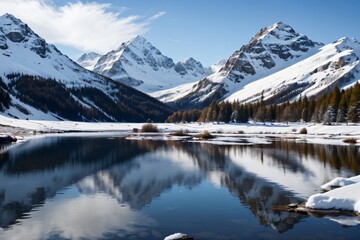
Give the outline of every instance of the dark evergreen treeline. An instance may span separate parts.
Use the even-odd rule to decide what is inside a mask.
[[[96,119],[109,121],[110,119],[96,109],[86,108],[74,99],[64,85],[52,79],[35,78],[35,77],[27,75],[22,75],[16,78],[18,79],[10,81],[9,87],[12,94],[21,101],[38,109],[46,113],[51,112],[66,119],[79,121]]]
[[[10,93],[21,101],[38,109],[44,112],[50,112],[66,119],[78,121],[113,121],[144,122],[150,118],[155,121],[159,122],[163,122],[169,114],[173,112],[171,108],[143,93],[119,83],[113,82],[111,83],[114,90],[112,95],[108,95],[99,89],[92,87],[68,88],[63,84],[53,79],[14,73],[6,76],[11,81],[7,87],[5,83],[1,82],[0,87],[0,91],[1,103],[5,108],[9,108],[10,100],[7,90],[5,91],[9,99],[3,97],[1,89],[8,89]],[[87,103],[87,106],[81,103],[76,99],[80,99],[83,102]],[[17,107],[26,114],[26,110]]]
[[[312,97],[309,99],[305,96],[293,102],[288,102],[278,105],[274,103],[270,104],[262,98],[260,102],[254,103],[244,103],[223,101],[218,104],[213,100],[208,108],[201,110],[195,110],[177,111],[168,117],[167,122],[190,122],[194,121],[203,122],[209,122],[213,121],[246,123],[251,119],[255,121],[262,122],[268,121],[271,122],[295,122],[297,121],[325,123],[329,124],[334,123],[338,123],[351,122],[355,123],[360,122],[360,84],[357,82],[354,86],[346,90],[340,91],[339,87],[334,87],[333,91],[318,98]]]
[[[0,78],[0,111],[4,111],[4,110],[9,108],[11,101],[8,91],[8,87],[7,86],[3,81],[1,77]]]

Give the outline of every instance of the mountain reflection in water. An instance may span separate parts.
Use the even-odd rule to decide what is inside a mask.
[[[334,146],[318,145],[288,141],[275,141],[270,144],[248,146],[221,146],[206,144],[171,141],[167,142],[153,141],[131,141],[120,138],[92,137],[47,137],[33,140],[13,146],[0,155],[0,228],[0,239],[21,239],[21,236],[28,239],[51,238],[61,239],[136,238],[141,234],[146,239],[160,239],[164,237],[161,232],[168,232],[162,225],[163,219],[171,219],[175,216],[150,214],[161,209],[152,210],[153,202],[161,201],[163,195],[176,194],[175,199],[180,198],[181,192],[171,192],[178,187],[196,192],[203,188],[204,182],[209,182],[214,189],[225,189],[238,200],[238,206],[246,208],[255,218],[260,226],[270,226],[278,232],[286,232],[306,217],[293,213],[273,211],[273,206],[302,201],[316,190],[325,182],[337,176],[348,176],[359,174],[360,164],[356,161],[359,154],[359,148],[354,146]],[[199,238],[212,235],[207,235],[197,229],[193,234]],[[189,209],[187,222],[191,220],[197,209]],[[210,227],[204,218],[204,229]]]

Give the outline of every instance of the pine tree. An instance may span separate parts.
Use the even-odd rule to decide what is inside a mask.
[[[200,115],[200,116],[198,120],[198,122],[206,122],[207,117],[209,109],[208,107],[206,108],[204,108]]]
[[[265,113],[266,111],[265,116],[265,121],[271,122],[272,120],[272,108],[273,107],[269,106],[265,108],[267,109],[266,110]]]
[[[231,121],[234,122],[239,122],[239,111],[240,110],[236,109],[232,112],[231,117]]]
[[[182,112],[181,122],[188,122],[188,111],[183,111],[185,112]]]
[[[345,94],[342,94],[342,96],[339,105],[338,109],[336,122],[340,123],[347,122],[347,118],[348,108],[347,99]]]
[[[264,101],[264,91],[262,91],[261,96],[261,98],[256,110],[255,113],[254,119],[257,121],[259,121],[265,123],[266,113],[266,109]]]
[[[222,102],[219,106],[219,113],[217,119],[218,121],[225,122],[229,122],[231,118],[231,114],[232,112],[231,108],[232,108],[230,103],[228,102]]]
[[[328,118],[329,122],[336,122],[338,109],[341,98],[341,94],[340,90],[338,86],[335,86],[331,94],[330,95],[330,105],[328,108]]]
[[[306,94],[302,102],[301,118],[304,122],[308,122],[309,121],[308,119],[309,111],[308,106],[309,108],[308,104],[309,106],[308,100],[306,96]]]
[[[216,121],[217,119],[218,113],[218,109],[217,111],[218,107],[216,101],[213,99],[210,105],[207,113],[206,122]]]
[[[348,120],[355,123],[358,122],[360,122],[360,85],[358,81],[353,88],[352,87],[350,102],[349,100],[349,105]]]

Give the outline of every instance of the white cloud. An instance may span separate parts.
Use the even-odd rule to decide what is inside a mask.
[[[0,231],[0,239],[14,240],[23,239],[50,239],[58,234],[60,238],[80,240],[81,239],[102,239],[106,233],[116,233],[120,239],[124,234],[134,234],[142,232],[156,225],[156,221],[143,213],[138,211],[133,210],[127,205],[121,205],[116,200],[105,194],[95,194],[93,195],[81,195],[70,199],[64,198],[58,195],[52,200],[47,200],[44,205],[31,212],[29,218],[19,220],[20,224],[15,225],[6,231]]]
[[[0,0],[0,14],[9,13],[20,19],[26,23],[37,33],[51,43],[56,44],[60,44],[78,49],[82,51],[93,51],[101,53],[107,52],[120,46],[121,43],[126,41],[137,35],[141,35],[148,31],[150,24],[155,20],[165,14],[165,12],[160,12],[148,18],[144,18],[136,15],[128,16],[122,16],[124,9],[117,13],[111,12],[111,4],[102,4],[94,2],[88,2],[84,3],[79,1],[75,3],[70,3],[56,8],[49,0]]]

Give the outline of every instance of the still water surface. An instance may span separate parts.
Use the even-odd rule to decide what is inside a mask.
[[[303,201],[309,196],[317,192],[320,185],[337,176],[347,177],[360,174],[360,151],[358,147],[317,145],[290,141],[273,141],[269,144],[222,146],[201,143],[150,141],[132,141],[117,137],[81,137],[49,137],[37,139],[3,148],[0,157],[0,239],[161,239],[175,232],[183,232],[197,239],[358,239],[360,234],[360,219],[318,218],[291,213],[274,211],[273,206]]]

